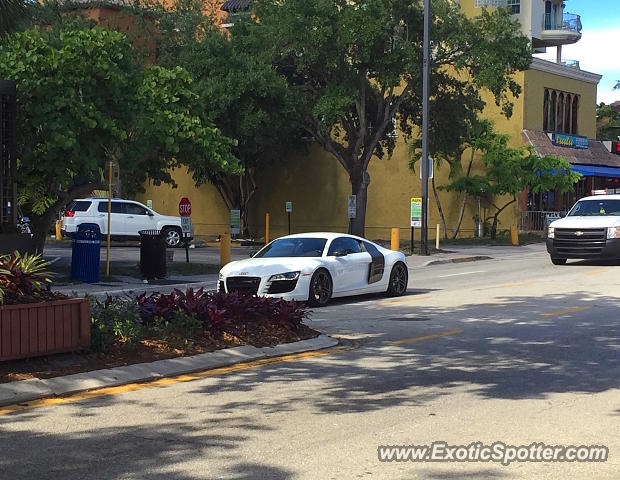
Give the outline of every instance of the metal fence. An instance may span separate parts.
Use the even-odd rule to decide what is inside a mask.
[[[545,232],[549,222],[564,216],[564,212],[554,211],[522,211],[521,216],[520,231],[525,232]]]

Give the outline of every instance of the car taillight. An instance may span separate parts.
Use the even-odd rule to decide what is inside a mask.
[[[70,210],[69,211],[65,211],[64,216],[67,217],[73,217],[75,216],[75,212]]]

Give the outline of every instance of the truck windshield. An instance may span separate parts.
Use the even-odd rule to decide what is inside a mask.
[[[603,199],[599,200],[584,200],[577,202],[568,214],[568,216],[620,216],[620,200],[613,199]]]
[[[285,238],[276,240],[267,245],[255,255],[255,258],[292,257],[321,257],[326,243],[326,239],[320,238],[309,238],[298,237],[294,238]]]

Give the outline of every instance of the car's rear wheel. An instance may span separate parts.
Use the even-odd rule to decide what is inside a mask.
[[[401,262],[397,262],[393,267],[390,276],[388,288],[386,293],[390,296],[401,296],[406,292],[408,284],[408,270],[406,265]]]
[[[181,229],[168,227],[162,230],[163,235],[167,246],[173,248],[177,247],[181,244],[182,234]]]
[[[312,306],[319,307],[326,306],[331,298],[333,290],[333,284],[332,279],[328,271],[322,268],[316,271],[313,275],[310,282],[308,303]]]
[[[567,263],[567,259],[565,258],[559,258],[551,257],[551,261],[553,264],[554,265],[564,265]]]

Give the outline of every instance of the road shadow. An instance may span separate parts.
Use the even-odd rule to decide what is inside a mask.
[[[271,413],[303,408],[313,411],[349,413],[370,411],[395,406],[416,406],[449,393],[454,388],[466,387],[483,399],[540,399],[556,393],[596,393],[620,387],[620,316],[607,314],[620,306],[620,301],[614,297],[594,296],[584,291],[568,294],[548,295],[544,298],[523,296],[505,296],[495,303],[472,303],[457,308],[411,305],[412,321],[393,321],[404,318],[401,307],[393,316],[389,307],[381,306],[381,318],[363,316],[365,309],[371,312],[379,307],[371,303],[358,305],[359,314],[342,330],[348,333],[356,320],[360,330],[369,332],[357,349],[331,356],[276,364],[246,372],[241,376],[218,377],[213,384],[197,386],[195,393],[211,395],[224,391],[250,391],[271,384],[285,395],[275,403],[264,399],[260,406]],[[400,338],[413,337],[413,342],[396,344],[388,332],[387,322],[398,325]],[[311,395],[299,395],[295,382],[315,381],[316,388]],[[458,333],[417,342],[414,337],[435,334],[455,328]],[[240,401],[221,405],[223,411],[231,412],[251,404]],[[560,313],[547,316],[540,315],[556,308]],[[581,306],[561,313],[566,306]]]

